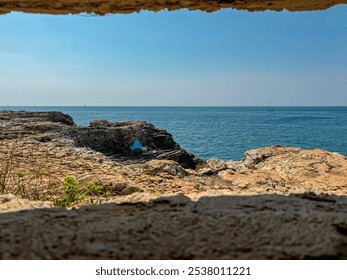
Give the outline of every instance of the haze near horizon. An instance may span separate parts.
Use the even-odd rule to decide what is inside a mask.
[[[227,9],[213,13],[181,11],[143,12],[136,14],[99,16],[81,15],[55,16],[14,13],[0,16],[0,72],[1,78],[0,105],[23,106],[64,106],[68,105],[115,106],[268,106],[270,99],[275,106],[324,106],[347,105],[346,91],[347,83],[347,5],[340,5],[325,11],[305,12],[269,12],[251,13]]]

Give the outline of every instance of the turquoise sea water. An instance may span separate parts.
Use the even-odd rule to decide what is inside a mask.
[[[149,122],[160,128],[165,129],[172,134],[174,138],[182,147],[204,159],[215,157],[237,160],[241,159],[245,151],[256,148],[277,144],[306,148],[320,148],[347,155],[347,107],[274,107],[274,111],[269,112],[266,107],[90,107],[0,107],[0,109],[13,110],[50,111],[61,111],[72,116],[77,125],[87,125],[91,120],[104,119],[114,122],[128,120],[140,120]]]

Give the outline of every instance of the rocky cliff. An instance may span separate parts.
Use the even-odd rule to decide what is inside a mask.
[[[112,13],[127,13],[138,12],[142,10],[159,11],[164,9],[171,10],[185,9],[194,10],[200,10],[210,12],[225,8],[229,8],[252,11],[262,11],[267,10],[282,11],[285,9],[291,11],[323,10],[338,4],[346,4],[347,0],[255,0],[189,0],[178,0],[174,1],[162,0],[139,0],[135,1],[125,0],[85,0],[81,1],[77,0],[59,0],[55,1],[43,0],[0,0],[0,13],[7,13],[13,11],[21,11],[31,13],[60,14],[81,13],[95,13],[101,15]]]

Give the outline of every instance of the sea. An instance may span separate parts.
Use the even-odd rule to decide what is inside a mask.
[[[146,121],[153,124],[157,127],[168,131],[179,145],[202,159],[208,159],[214,157],[226,160],[239,160],[244,157],[244,153],[248,150],[279,144],[286,146],[299,147],[307,149],[318,148],[340,153],[347,156],[347,107],[218,107],[95,107],[91,106],[69,107],[10,107],[0,107],[1,110],[55,111],[61,111],[72,116],[76,124],[86,126],[92,120],[103,119],[113,122],[132,120]]]

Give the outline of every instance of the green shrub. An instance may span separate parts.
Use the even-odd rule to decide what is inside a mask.
[[[87,192],[88,195],[94,195],[99,196],[103,194],[104,192],[104,187],[99,185],[95,185],[94,183],[90,182],[86,184]]]
[[[62,195],[62,198],[54,200],[54,204],[57,206],[61,206],[70,207],[75,204],[80,202],[83,201],[86,196],[86,195],[82,190],[79,184],[74,178],[69,176],[64,179],[62,183],[65,188]]]
[[[107,196],[109,195],[107,191],[105,192],[104,186],[96,185],[90,181],[86,185],[82,186],[79,183],[75,178],[69,176],[64,179],[62,183],[64,187],[63,193],[61,198],[55,199],[51,199],[56,206],[70,207],[81,202],[88,196],[99,196],[103,195]],[[93,200],[91,199],[91,200],[93,204]]]

